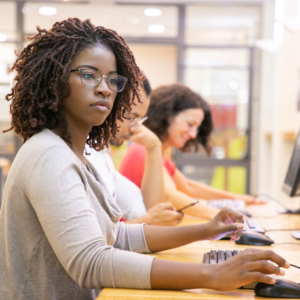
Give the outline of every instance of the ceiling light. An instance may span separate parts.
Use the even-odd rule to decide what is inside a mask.
[[[148,27],[148,31],[152,33],[160,33],[164,32],[165,28],[163,25],[158,25],[159,24],[155,25],[151,25]]]
[[[144,14],[147,16],[153,17],[160,16],[162,13],[163,12],[159,9],[153,8],[149,8],[144,10]]]
[[[0,42],[6,41],[7,37],[7,35],[2,33],[0,33]]]
[[[39,9],[39,13],[43,15],[55,15],[57,11],[58,10],[54,7],[42,7]]]
[[[28,13],[29,9],[28,7],[23,7],[22,10],[23,15],[24,14]]]
[[[237,90],[238,88],[238,82],[234,80],[230,80],[228,84],[230,89],[233,90]]]

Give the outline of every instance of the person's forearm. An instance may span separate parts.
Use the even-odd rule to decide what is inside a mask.
[[[147,219],[146,216],[147,215],[143,216],[142,217],[130,220],[128,220],[124,223],[127,224],[140,224],[147,223]]]
[[[160,144],[150,149],[146,149],[145,168],[143,177],[141,185],[141,191],[143,195],[144,202],[147,210],[159,203],[163,201],[164,191],[163,171],[162,152]]]
[[[150,251],[155,252],[162,251],[179,247],[196,241],[208,239],[206,227],[207,222],[204,224],[172,227],[158,226],[144,225],[144,231],[145,237],[148,247]]]
[[[206,288],[214,288],[213,283],[215,274],[213,269],[213,265],[209,265],[194,263],[190,263],[176,262],[161,260],[157,258],[153,260],[150,277],[151,285],[151,289],[169,289],[176,290],[183,289]]]
[[[224,191],[225,190],[220,190],[198,182],[191,180],[190,179],[184,188],[180,187],[178,187],[179,190],[184,189],[181,191],[192,197],[206,199],[218,199],[222,198],[235,199],[236,195],[230,192]]]
[[[184,210],[184,213],[193,216],[204,219],[211,220],[219,211],[219,209],[205,205],[200,204],[196,204],[196,205],[191,207]],[[165,197],[165,201],[173,202],[172,203],[176,209],[180,209],[182,207],[192,203],[192,202],[196,200],[187,195],[180,191],[174,189],[174,190],[166,192]]]

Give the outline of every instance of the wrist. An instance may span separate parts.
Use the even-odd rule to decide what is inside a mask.
[[[152,143],[149,145],[145,145],[146,150],[149,151],[154,151],[158,149],[160,152],[161,150],[161,142],[159,141]]]
[[[201,276],[198,277],[201,278],[201,284],[200,288],[213,289],[217,289],[217,282],[215,274],[217,274],[216,265],[202,264],[200,265],[201,269]]]
[[[144,223],[148,225],[151,225],[151,218],[148,212],[147,214],[139,218],[141,221],[141,223]]]
[[[211,222],[206,222],[208,223],[205,223],[198,226],[202,226],[201,227],[199,230],[200,233],[199,240],[210,240],[211,232],[210,233],[210,228],[209,223]]]

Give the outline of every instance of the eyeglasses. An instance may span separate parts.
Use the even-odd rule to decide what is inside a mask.
[[[103,78],[106,78],[106,81],[109,88],[113,91],[117,92],[121,92],[124,88],[128,80],[126,77],[119,75],[107,75],[109,76],[102,75],[98,72],[90,69],[85,69],[80,68],[76,69],[70,70],[70,72],[75,72],[79,71],[80,72],[81,80],[82,84],[86,86],[93,87],[98,86],[101,82]]]

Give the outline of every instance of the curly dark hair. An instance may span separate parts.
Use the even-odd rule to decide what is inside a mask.
[[[159,137],[162,142],[168,138],[167,129],[170,124],[170,118],[177,115],[181,112],[188,109],[199,108],[203,110],[204,114],[204,119],[200,127],[196,138],[188,141],[181,150],[181,151],[185,152],[198,151],[201,144],[209,156],[212,148],[211,145],[211,134],[213,129],[213,125],[210,106],[208,104],[202,97],[183,84],[177,83],[154,89],[151,94],[150,103],[147,114],[148,118],[144,124]]]
[[[45,128],[52,129],[59,128],[62,137],[71,147],[71,136],[63,110],[63,99],[71,93],[68,81],[72,60],[83,50],[100,44],[113,52],[116,58],[118,74],[127,77],[128,81],[123,91],[117,94],[112,111],[103,124],[92,128],[87,139],[87,144],[98,151],[107,146],[111,135],[115,136],[117,130],[116,119],[122,120],[131,111],[131,107],[135,98],[140,102],[139,86],[144,78],[139,69],[132,53],[124,39],[114,31],[100,26],[95,26],[88,20],[82,21],[77,18],[69,18],[61,22],[57,22],[48,30],[37,27],[38,33],[34,36],[26,38],[33,41],[21,51],[11,69],[16,71],[15,83],[10,94],[6,94],[6,100],[11,101],[10,112],[12,116],[11,127],[3,132],[13,130],[22,137],[24,143],[33,135],[41,131]]]

